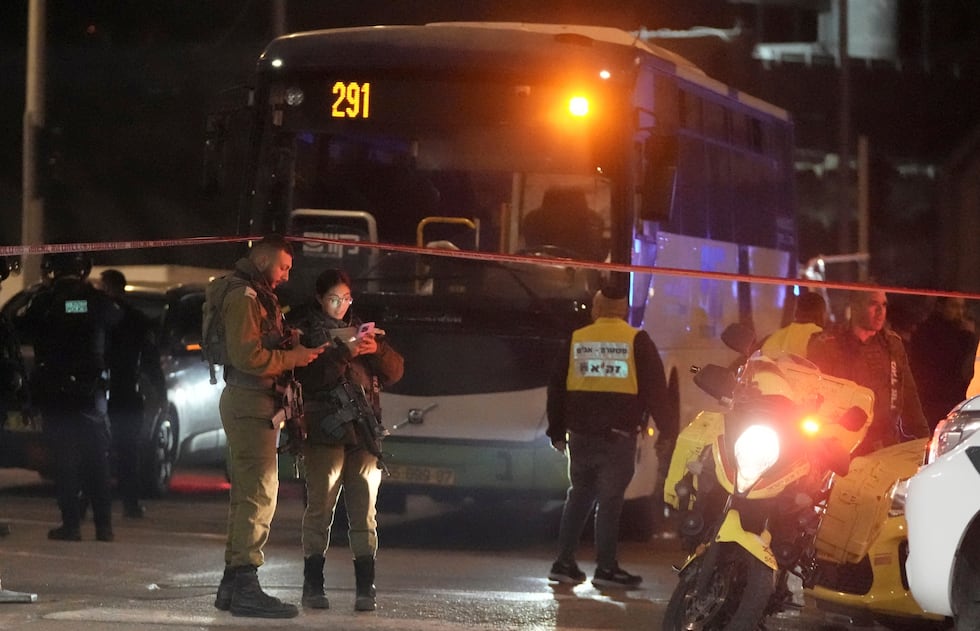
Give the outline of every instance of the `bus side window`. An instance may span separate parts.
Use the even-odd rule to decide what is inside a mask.
[[[665,222],[669,221],[673,199],[678,153],[677,136],[659,136],[655,135],[646,140],[644,150],[644,165],[642,189],[642,202],[639,214],[642,220]]]

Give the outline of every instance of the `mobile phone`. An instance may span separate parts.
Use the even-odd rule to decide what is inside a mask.
[[[367,322],[360,325],[358,329],[356,337],[360,339],[374,330],[375,326],[375,322]]]

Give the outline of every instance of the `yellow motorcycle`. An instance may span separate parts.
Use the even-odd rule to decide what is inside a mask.
[[[694,382],[721,404],[719,411],[702,411],[679,435],[665,483],[665,501],[680,513],[679,535],[688,557],[679,571],[679,580],[666,609],[662,628],[668,631],[691,629],[756,630],[767,616],[779,612],[793,601],[787,578],[791,572],[807,582],[812,569],[817,535],[830,493],[832,474],[847,474],[853,450],[864,438],[873,408],[873,392],[850,381],[823,375],[814,365],[794,355],[770,358],[759,353],[749,354],[755,342],[750,328],[733,324],[723,334],[721,339],[744,358],[736,370],[711,364],[695,370]]]
[[[918,439],[885,448],[853,460],[848,475],[835,478],[815,544],[815,558],[810,580],[804,591],[808,600],[812,599],[818,608],[862,626],[876,623],[896,631],[950,628],[951,621],[939,615],[924,612],[910,595],[905,569],[908,547],[903,504],[895,499],[894,489],[914,474],[922,461],[928,439]]]

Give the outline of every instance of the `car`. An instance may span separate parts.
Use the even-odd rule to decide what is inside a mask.
[[[163,379],[148,372],[141,376],[140,387],[144,400],[144,419],[140,434],[142,454],[140,475],[143,494],[149,497],[159,497],[168,491],[176,464],[224,467],[226,459],[226,442],[218,411],[218,402],[222,388],[211,384],[209,366],[203,359],[200,348],[202,312],[205,285],[201,283],[167,285],[148,283],[127,286],[127,299],[148,317],[153,327],[153,336],[159,353]],[[15,467],[35,470],[50,478],[52,469],[41,433],[43,418],[27,417],[14,410],[5,420],[0,437],[0,467]],[[40,289],[39,285],[17,292],[2,308],[14,324],[19,334],[25,361],[30,366],[33,356],[30,340],[23,337],[22,314],[31,298]]]
[[[908,525],[909,554],[906,564],[909,586],[914,598],[925,610],[952,617],[957,629],[980,629],[980,562],[980,431],[980,395],[961,402],[936,426],[924,463],[908,481],[904,490],[905,512]]]

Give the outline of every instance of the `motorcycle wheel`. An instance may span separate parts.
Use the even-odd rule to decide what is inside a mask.
[[[759,626],[773,591],[774,571],[740,546],[733,544],[714,544],[724,546],[719,555],[717,563],[712,567],[703,566],[704,554],[681,571],[679,583],[673,592],[666,609],[662,626],[663,631],[755,631]],[[703,570],[711,573],[703,593],[696,593],[698,577]]]

